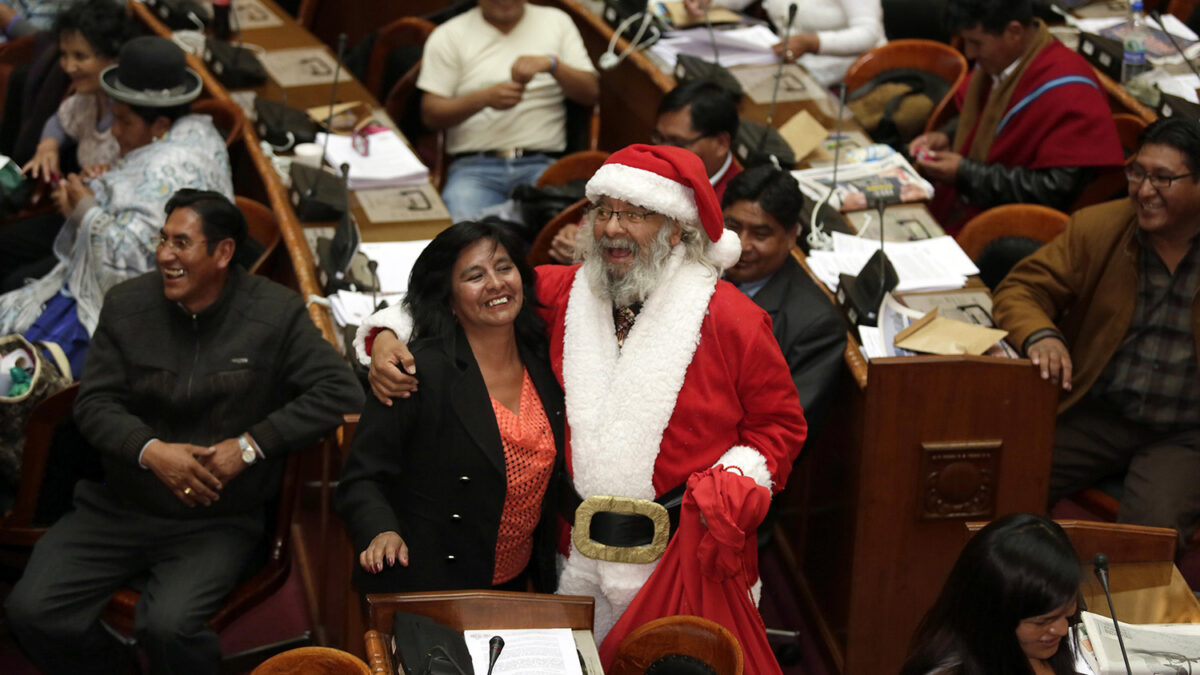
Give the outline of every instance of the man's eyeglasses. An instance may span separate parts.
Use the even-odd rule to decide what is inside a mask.
[[[671,136],[664,136],[656,131],[651,133],[650,139],[652,144],[670,146],[681,148],[687,148],[705,137],[709,136],[709,134],[701,134],[689,139],[687,139]]]
[[[1149,180],[1150,184],[1155,188],[1161,190],[1169,189],[1173,182],[1180,179],[1195,176],[1195,172],[1187,173],[1176,175],[1163,175],[1149,174],[1143,168],[1136,166],[1130,166],[1125,169],[1125,174],[1129,182],[1135,184],[1139,185],[1145,180]]]
[[[616,217],[620,223],[621,220],[628,224],[641,224],[651,217],[661,215],[652,211],[620,211],[601,206],[592,207],[592,211],[595,216],[595,221],[599,223],[607,223],[611,218]]]
[[[190,249],[193,245],[207,242],[207,239],[196,240],[192,240],[186,237],[172,238],[160,235],[154,238],[151,242],[155,249],[166,247],[177,253],[182,253]]]

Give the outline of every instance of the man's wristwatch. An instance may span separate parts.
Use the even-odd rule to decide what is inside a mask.
[[[251,465],[255,463],[258,458],[257,453],[244,434],[239,436],[237,440],[243,462],[247,465]]]

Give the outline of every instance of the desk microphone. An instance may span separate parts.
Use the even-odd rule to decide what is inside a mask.
[[[487,673],[487,675],[492,675],[494,666],[505,644],[503,638],[498,635],[491,637],[489,644],[489,663]]]
[[[379,288],[379,279],[377,274],[378,262],[373,259],[367,261],[367,266],[372,275],[373,287],[371,288],[373,313],[381,309],[377,301],[377,292]]]
[[[784,50],[784,54],[779,63],[775,77],[774,89],[766,123],[769,126],[773,126],[773,120],[782,73],[783,67],[787,60],[787,44],[789,40],[791,31],[797,11],[797,4],[793,2],[788,6],[788,18],[783,38]]]
[[[1096,553],[1093,559],[1093,564],[1094,572],[1103,587],[1116,633],[1120,649],[1123,657],[1127,675],[1132,675],[1131,669],[1123,639],[1116,616],[1110,592],[1108,580],[1108,560],[1106,555],[1102,553]]]
[[[1200,73],[1190,59],[1186,55],[1174,36],[1167,30],[1161,14],[1157,9],[1152,9],[1149,13],[1153,20],[1157,23],[1193,74],[1200,78]]]

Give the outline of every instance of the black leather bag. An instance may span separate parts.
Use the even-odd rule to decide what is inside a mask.
[[[462,633],[440,624],[425,616],[396,610],[393,620],[393,635],[395,642],[395,659],[409,675],[471,675],[474,671],[468,650]]]

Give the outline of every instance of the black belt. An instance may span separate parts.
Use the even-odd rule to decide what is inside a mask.
[[[451,162],[468,157],[484,157],[504,159],[515,159],[537,155],[541,155],[552,158],[557,158],[561,157],[566,153],[559,151],[552,151],[524,148],[513,148],[509,149],[505,149],[460,153],[451,155]]]
[[[648,517],[637,514],[610,512],[598,512],[592,516],[588,537],[594,541],[607,546],[624,547],[644,546],[652,543],[654,532],[654,522]],[[653,500],[667,510],[670,522],[670,533],[672,537],[678,528],[681,506],[686,484],[682,484]],[[569,490],[566,498],[571,502],[567,506],[567,521],[573,523],[575,511],[583,501],[574,490]]]

